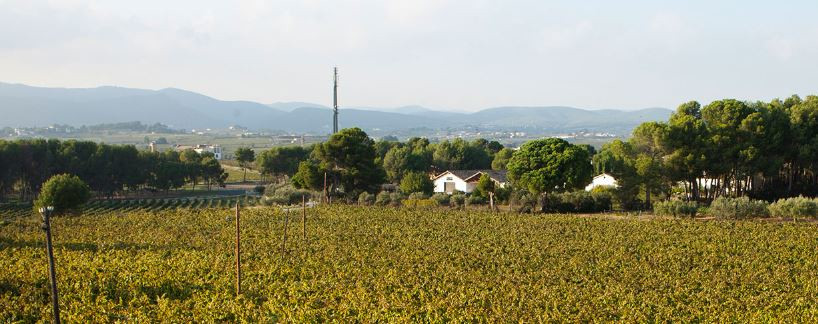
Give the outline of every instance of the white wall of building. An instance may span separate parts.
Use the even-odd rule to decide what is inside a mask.
[[[606,174],[602,174],[593,178],[592,182],[586,186],[585,190],[590,191],[597,187],[618,187],[616,180],[613,176]]]
[[[435,184],[434,192],[439,193],[445,192],[445,182],[455,182],[455,190],[462,192],[469,193],[473,191],[476,186],[476,183],[468,183],[456,176],[448,172],[434,180],[434,186]]]

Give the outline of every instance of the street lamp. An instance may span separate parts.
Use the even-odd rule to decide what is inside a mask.
[[[49,270],[51,289],[52,309],[55,324],[60,324],[58,299],[55,270],[50,223],[50,215],[54,210],[54,206],[39,207],[39,211],[43,219],[42,229],[46,232],[46,243],[49,265]]]

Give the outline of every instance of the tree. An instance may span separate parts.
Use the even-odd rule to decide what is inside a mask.
[[[314,191],[322,190],[323,184],[324,171],[320,169],[318,165],[311,161],[301,161],[297,171],[292,178],[292,183],[296,188],[303,189],[316,190]]]
[[[193,189],[195,192],[195,188],[200,178],[201,174],[201,165],[202,159],[201,155],[192,149],[185,149],[180,155],[180,159],[183,164],[185,168],[186,179],[193,184]]]
[[[634,158],[636,154],[631,144],[618,139],[602,146],[602,150],[593,157],[593,163],[596,174],[608,173],[616,179],[618,187],[614,191],[616,199],[622,208],[628,209],[636,204],[636,198],[638,194],[640,181],[638,177]]]
[[[199,169],[202,178],[208,189],[210,191],[213,184],[223,187],[227,176],[220,164],[213,154],[214,153],[207,152],[202,154],[201,164]]]
[[[495,192],[495,183],[488,174],[483,173],[477,183],[476,188],[476,193],[480,196],[484,197],[488,197]]]
[[[246,172],[249,165],[255,161],[255,152],[251,148],[243,147],[239,147],[235,152],[235,158],[242,168],[244,172],[243,177],[243,182],[246,182]]]
[[[385,179],[385,171],[375,163],[375,155],[374,142],[361,128],[346,128],[332,135],[329,140],[314,151],[315,159],[321,162],[321,167],[331,173],[335,189],[339,186],[347,196],[356,197],[361,191],[376,192]]]
[[[651,207],[651,194],[657,189],[667,184],[662,158],[665,154],[665,146],[667,135],[667,125],[663,123],[653,122],[647,122],[638,126],[633,132],[630,141],[636,155],[634,158],[636,171],[640,182],[645,187],[645,206]]]
[[[514,151],[509,148],[504,148],[497,152],[494,156],[493,160],[490,167],[494,170],[505,170],[509,161],[512,156]]]
[[[400,183],[400,188],[403,193],[408,194],[418,192],[423,193],[428,195],[432,193],[434,189],[434,185],[429,176],[424,173],[420,172],[408,172],[403,178]]]
[[[62,214],[78,208],[90,199],[90,190],[87,184],[78,177],[70,174],[60,174],[52,177],[43,184],[39,197],[35,202],[35,209],[39,209],[40,207],[53,206],[55,213]]]
[[[508,176],[515,187],[528,189],[531,193],[542,195],[543,203],[547,198],[548,193],[558,191],[577,189],[582,188],[591,181],[592,167],[589,161],[588,152],[580,147],[571,144],[564,140],[555,138],[527,141],[512,157],[508,164]]]
[[[274,176],[292,176],[298,171],[299,163],[305,160],[309,157],[312,148],[306,148],[297,146],[291,147],[275,147],[261,153],[256,162],[262,174]]]

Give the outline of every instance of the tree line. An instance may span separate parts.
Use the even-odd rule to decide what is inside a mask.
[[[147,190],[152,191],[166,191],[179,188],[191,183],[194,190],[200,183],[209,189],[215,185],[222,186],[227,176],[219,163],[212,154],[207,152],[200,154],[191,149],[180,152],[173,151],[157,152],[141,151],[130,145],[107,145],[88,141],[66,140],[68,141],[36,139],[32,140],[0,141],[0,200],[11,194],[17,194],[22,200],[32,200],[45,181],[55,174],[69,174],[76,175],[85,182],[96,195],[109,198],[127,191]]]
[[[804,99],[793,96],[782,100],[776,99],[769,102],[749,102],[732,99],[717,100],[703,107],[695,100],[679,106],[667,122],[648,122],[637,127],[628,141],[617,140],[605,145],[594,158],[595,173],[608,172],[618,179],[620,187],[618,194],[624,199],[638,200],[650,207],[652,196],[670,197],[675,194],[689,200],[707,202],[721,196],[743,196],[770,201],[785,197],[818,195],[818,96],[809,96]]]

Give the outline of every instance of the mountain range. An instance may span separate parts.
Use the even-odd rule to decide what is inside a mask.
[[[257,130],[277,130],[301,133],[328,133],[331,128],[332,114],[330,108],[319,104],[300,102],[281,102],[266,104],[248,101],[224,101],[194,92],[172,88],[149,90],[106,86],[94,88],[54,88],[36,87],[19,84],[0,83],[0,127],[22,127],[66,124],[75,126],[134,121],[149,123],[162,123],[178,129],[225,128],[234,124]],[[341,107],[339,123],[341,127],[360,127],[366,130],[383,132],[413,129],[427,129],[431,130],[473,128],[492,130],[543,132],[562,132],[582,130],[626,133],[642,122],[666,120],[672,112],[668,109],[654,108],[635,110],[589,110],[560,106],[532,107],[495,107],[471,113],[440,111],[418,106],[406,106],[397,108]]]

